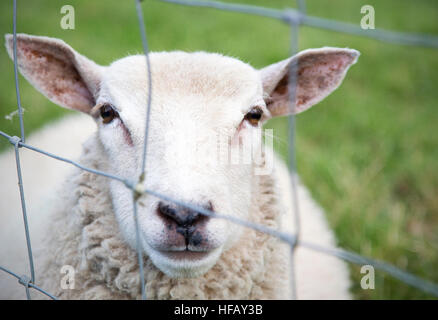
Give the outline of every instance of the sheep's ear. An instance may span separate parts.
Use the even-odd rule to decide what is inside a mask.
[[[22,34],[17,34],[17,59],[19,70],[30,83],[52,101],[60,106],[88,113],[95,104],[95,100],[98,94],[101,76],[103,67],[96,64],[92,61],[81,55],[64,42],[59,39]],[[5,36],[6,42],[6,47],[9,55],[13,60],[13,37],[10,33]]]
[[[299,113],[306,110],[326,97],[340,85],[349,67],[356,62],[359,55],[358,51],[350,49],[330,48],[322,48],[305,50],[290,58],[268,66],[260,70],[267,107],[273,116],[281,116]],[[293,106],[290,100],[290,93],[291,87],[296,83],[295,96],[295,106]],[[289,77],[289,70],[298,77],[295,83],[291,83]]]

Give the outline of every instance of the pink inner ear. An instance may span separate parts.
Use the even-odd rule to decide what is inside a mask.
[[[65,52],[62,48],[48,47],[31,41],[19,40],[17,44],[18,63],[21,71],[26,78],[36,87],[50,99],[56,103],[68,108],[75,109],[87,113],[94,104],[94,99],[74,65],[71,59],[74,59],[73,54],[69,52]]]
[[[346,70],[355,58],[346,52],[327,52],[325,53],[320,53],[305,55],[299,58],[299,64],[297,73],[298,79],[296,91],[296,100],[295,113],[301,112],[320,101],[336,88],[340,83],[344,76]],[[291,106],[288,102],[290,98],[289,93],[289,73],[288,71],[271,94],[269,109],[274,111],[273,114],[289,114],[287,109]]]
[[[337,87],[339,83],[342,79],[347,66],[351,63],[353,58],[349,55],[344,53],[329,53],[327,54],[311,55],[300,60],[298,75],[297,105],[298,107],[316,103],[326,96],[330,92]]]

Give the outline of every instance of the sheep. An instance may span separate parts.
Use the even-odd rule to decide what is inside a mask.
[[[151,108],[145,177],[142,187],[206,209],[290,233],[295,231],[289,172],[284,163],[262,145],[262,126],[269,118],[303,112],[323,99],[339,86],[350,66],[355,64],[360,53],[354,49],[325,47],[318,49],[310,49],[259,70],[237,59],[214,53],[198,52],[154,52],[149,55],[152,75]],[[243,227],[226,220],[212,218],[145,193],[137,198],[140,235],[140,249],[144,254],[144,274],[148,299],[287,299],[291,297],[290,247],[275,237]],[[37,281],[40,286],[62,299],[137,299],[141,296],[132,193],[122,182],[74,168],[59,189],[45,190],[56,195],[56,200],[45,206],[44,221],[34,227],[33,233],[45,235],[44,239],[33,244],[40,249],[36,255]],[[101,66],[80,54],[60,39],[22,34],[17,34],[17,58],[20,72],[37,89],[55,104],[90,115],[98,128],[84,142],[79,161],[82,165],[136,181],[142,171],[142,161],[148,88],[145,55],[133,55],[117,60],[108,66]],[[335,258],[298,247],[295,252],[297,297],[301,299],[351,299],[349,272],[345,263]],[[321,209],[298,179],[297,190],[301,214],[300,239],[325,246],[335,246],[336,242]],[[289,100],[289,68],[297,66],[296,99],[294,109]],[[74,289],[62,287],[62,267],[68,265],[74,268]],[[75,139],[71,124],[57,127],[60,136],[69,135],[71,141]],[[48,142],[52,153],[66,148],[50,134]],[[6,49],[13,60],[13,37],[6,34]],[[23,290],[16,285],[1,291],[1,297],[11,297],[14,290]],[[245,162],[243,158],[250,152],[259,155],[257,161]],[[44,183],[46,172],[37,171],[32,172]],[[32,199],[33,186],[26,185],[26,191]],[[8,258],[3,249],[0,256],[2,264]],[[35,221],[40,213],[29,211]],[[227,139],[215,139],[224,132]],[[83,141],[83,136],[77,138],[77,144]],[[211,157],[212,149],[219,152]]]

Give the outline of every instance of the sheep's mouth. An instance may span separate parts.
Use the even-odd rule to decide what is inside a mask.
[[[222,251],[221,246],[215,249],[205,250],[201,250],[201,248],[191,248],[190,246],[182,248],[170,250],[167,248],[160,250],[154,250],[153,254],[150,256],[154,264],[163,272],[171,278],[192,278],[200,276],[209,270],[216,263],[220,256]]]
[[[166,257],[173,260],[188,260],[192,261],[201,260],[208,256],[210,252],[208,251],[194,251],[187,249],[186,250],[180,251],[160,251],[161,254]]]

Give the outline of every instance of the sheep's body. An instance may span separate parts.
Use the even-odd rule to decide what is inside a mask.
[[[50,205],[51,209],[35,210],[37,199],[44,199],[40,186],[32,185],[30,181],[45,181],[45,184],[52,187],[56,181],[62,181],[62,176],[47,175],[47,171],[40,169],[41,161],[49,161],[52,165],[55,160],[41,158],[36,161],[28,161],[29,153],[22,153],[25,190],[28,201],[30,227],[33,238],[37,271],[37,283],[50,292],[64,299],[127,299],[140,297],[139,277],[136,251],[130,248],[123,239],[113,212],[109,191],[108,179],[75,169],[56,195],[58,199]],[[145,277],[147,284],[147,298],[158,299],[286,299],[290,296],[290,251],[288,246],[276,239],[261,233],[246,229],[242,240],[223,254],[214,267],[202,276],[194,279],[171,279],[154,266],[149,259],[145,257]],[[349,299],[349,277],[346,265],[338,259],[298,247],[296,254],[297,295],[302,299]],[[291,188],[287,168],[278,161],[272,175],[256,177],[250,220],[277,229],[281,227],[284,231],[293,232]],[[303,186],[298,184],[298,194],[301,216],[301,235],[303,240],[327,246],[335,246],[334,237],[326,222],[322,211]],[[16,227],[8,233],[1,232],[1,243],[21,244],[21,250],[15,246],[0,246],[0,264],[22,273],[27,262],[24,247],[24,231]],[[35,143],[55,153],[69,155],[65,150],[65,141],[60,141],[54,133],[71,128],[72,120],[64,121],[54,129],[49,127],[44,134],[38,134]],[[86,166],[103,170],[107,169],[100,141],[93,135],[84,145],[84,151],[79,161]],[[5,274],[0,274],[0,298],[24,297],[24,289]],[[64,264],[75,267],[75,289],[61,289],[61,268]],[[4,208],[7,200],[15,212],[2,211],[2,221],[11,221],[10,215],[20,216],[17,193],[13,198],[15,205],[10,203],[12,198],[2,196],[0,205]],[[79,145],[85,135],[84,131],[75,141],[69,141],[70,145]],[[12,176],[1,187],[13,189]],[[65,173],[62,168],[53,167],[52,173]],[[12,161],[12,155],[5,155],[0,161]],[[44,242],[40,241],[42,233],[48,235]],[[84,130],[92,131],[91,126],[86,124]],[[1,171],[7,169],[2,162]],[[45,188],[47,195],[52,190]]]

